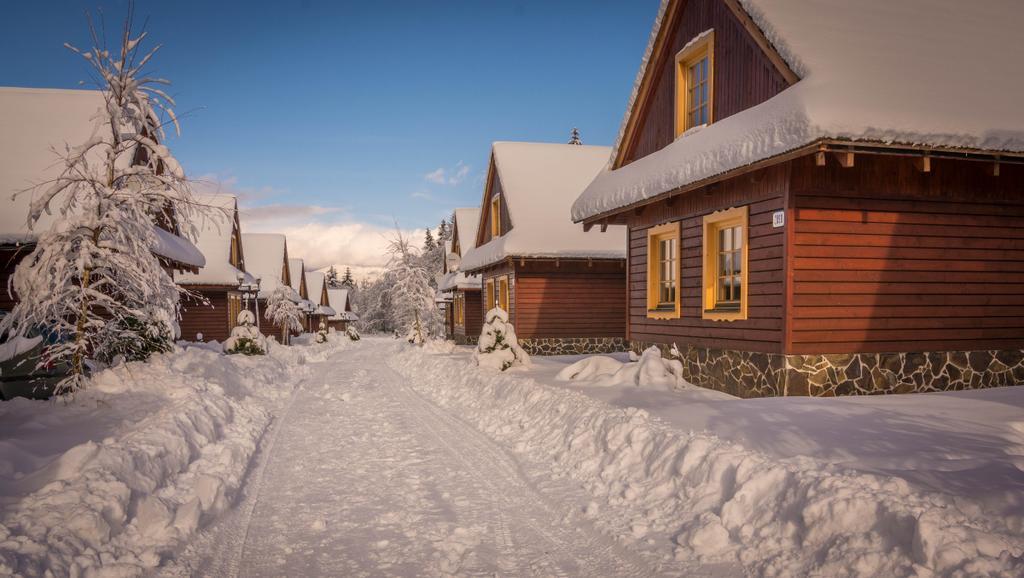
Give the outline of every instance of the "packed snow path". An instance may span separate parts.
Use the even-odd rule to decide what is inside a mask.
[[[663,573],[594,528],[573,504],[587,503],[577,485],[550,481],[536,465],[525,465],[480,432],[412,391],[404,378],[381,362],[392,352],[394,342],[370,340],[337,353],[331,360],[316,364],[265,441],[242,500],[234,512],[213,525],[163,570],[166,575],[289,576],[350,575],[438,575],[635,576]]]

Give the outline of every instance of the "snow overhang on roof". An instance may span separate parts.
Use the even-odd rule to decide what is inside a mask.
[[[315,315],[333,316],[337,314],[337,313],[334,309],[329,306],[322,305],[317,307],[314,313]]]
[[[595,218],[701,181],[826,140],[1024,154],[1024,114],[1019,104],[1024,98],[1024,75],[1016,74],[1024,45],[1019,23],[1024,22],[1024,3],[1008,0],[980,3],[957,0],[866,0],[860,1],[740,0],[744,9],[800,80],[764,103],[685,134],[666,147],[616,170],[606,167],[571,206],[574,222]],[[629,118],[668,2],[677,0],[664,0],[626,113]],[[622,130],[615,150],[622,145]]]
[[[606,147],[558,144],[498,142],[492,146],[492,159],[494,170],[501,182],[504,201],[512,225],[509,231],[479,247],[464,251],[459,271],[472,272],[509,258],[564,258],[625,259],[626,240],[624,227],[610,227],[606,233],[595,232],[589,233],[569,219],[569,210],[573,201],[607,162],[611,149]]]
[[[153,253],[174,263],[186,266],[202,268],[206,265],[206,258],[190,241],[158,227],[154,226],[155,239],[154,245],[151,249]]]

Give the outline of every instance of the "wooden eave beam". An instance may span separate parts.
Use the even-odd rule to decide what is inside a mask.
[[[854,157],[855,155],[852,149],[850,149],[843,151],[837,151],[834,153],[840,165],[844,168],[852,168],[854,165]]]
[[[914,159],[915,166],[920,172],[925,173],[930,173],[932,169],[931,162],[931,156],[927,153]]]

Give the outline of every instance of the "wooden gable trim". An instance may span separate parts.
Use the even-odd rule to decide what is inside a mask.
[[[237,202],[234,203],[233,218],[232,244],[234,242],[234,247],[237,251],[237,262],[233,262],[232,266],[241,271],[246,272],[240,224],[239,214],[237,206]]]
[[[612,168],[614,170],[623,166],[625,160],[636,144],[640,119],[644,118],[650,98],[654,92],[653,85],[658,73],[663,67],[666,60],[675,56],[668,54],[667,45],[679,23],[678,16],[687,4],[687,0],[667,0],[667,6],[658,27],[649,58],[644,67],[636,97],[629,111],[621,138],[615,151]],[[721,0],[730,10],[769,60],[776,68],[790,86],[800,79],[792,70],[767,39],[762,31],[739,4],[738,0]]]
[[[288,252],[287,248],[287,244],[285,243],[283,254],[283,270],[282,281],[286,284],[290,286],[290,282],[291,276],[290,272]]]
[[[483,240],[485,236],[485,229],[484,225],[490,212],[490,200],[493,180],[496,176],[494,153],[492,148],[489,158],[488,169],[482,198],[480,215],[478,219],[475,246],[479,247],[483,245]]]

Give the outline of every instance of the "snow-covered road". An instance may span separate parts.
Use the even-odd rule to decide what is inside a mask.
[[[666,569],[597,530],[582,512],[589,499],[578,483],[550,476],[543,464],[526,463],[447,410],[438,407],[410,388],[405,379],[382,362],[396,346],[393,341],[366,341],[337,353],[329,360],[312,365],[310,375],[297,389],[289,405],[264,441],[239,506],[210,527],[163,569],[165,575],[279,576],[360,575],[439,575],[632,576],[664,573]],[[697,569],[673,562],[673,571],[693,576]]]

